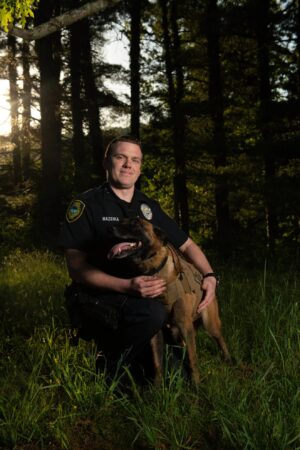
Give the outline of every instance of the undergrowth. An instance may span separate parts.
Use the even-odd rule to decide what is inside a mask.
[[[0,277],[1,317],[0,347],[2,356],[0,362],[0,449],[125,449],[197,449],[206,450],[248,449],[289,450],[300,449],[299,332],[299,279],[296,273],[278,274],[267,271],[247,273],[240,269],[224,271],[219,292],[219,301],[225,337],[235,362],[232,366],[224,365],[213,342],[201,329],[198,334],[198,350],[201,384],[197,390],[185,381],[178,370],[169,369],[160,388],[149,385],[142,389],[133,383],[130,390],[124,390],[118,378],[108,383],[104,373],[95,373],[96,348],[92,342],[80,341],[78,347],[71,347],[68,335],[68,322],[63,303],[63,290],[68,281],[64,264],[61,258],[50,253],[40,252],[27,253],[18,251],[2,260]]]

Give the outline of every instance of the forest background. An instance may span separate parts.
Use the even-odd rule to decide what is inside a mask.
[[[1,77],[9,80],[11,135],[1,138],[0,170],[1,174],[1,243],[5,248],[15,246],[28,248],[43,246],[53,249],[66,206],[75,194],[103,182],[105,178],[101,163],[105,146],[112,137],[124,133],[134,134],[142,140],[145,162],[141,183],[142,190],[159,200],[163,206],[193,238],[208,251],[213,250],[221,259],[242,260],[254,264],[272,255],[286,262],[298,259],[299,225],[300,55],[300,10],[298,1],[159,1],[103,2],[100,11],[42,38],[28,35],[25,39],[14,37],[59,15],[82,6],[84,2],[55,0],[35,2],[16,2],[27,6],[24,15],[33,7],[34,18],[27,18],[26,30],[12,29],[10,34],[1,33]],[[113,29],[128,42],[130,68],[105,62],[102,51],[107,33]],[[9,19],[8,8],[2,11],[2,24]],[[38,116],[32,117],[33,108],[38,111]],[[15,9],[22,23],[21,10]],[[122,86],[131,91],[127,96]]]
[[[0,445],[3,449],[72,449],[107,450],[133,448],[138,450],[169,449],[230,450],[241,449],[300,450],[299,393],[299,337],[300,96],[300,0],[94,0],[0,0],[0,78],[8,83],[11,133],[0,137]],[[95,374],[95,344],[81,340],[75,350],[71,345],[63,294],[68,277],[63,258],[57,247],[57,238],[67,205],[76,194],[106,180],[101,162],[106,145],[112,137],[126,133],[141,138],[145,159],[140,185],[142,190],[159,201],[164,209],[203,247],[213,266],[222,275],[218,295],[224,333],[235,362],[231,367],[222,364],[210,339],[200,329],[197,337],[199,364],[202,382],[198,390],[186,384],[179,371],[168,371],[160,388],[149,385],[142,393],[133,385],[133,398],[119,389],[118,380],[108,383],[103,373]],[[104,55],[105,44],[113,35],[124,43],[130,65],[108,63]],[[1,98],[0,122],[4,110]]]

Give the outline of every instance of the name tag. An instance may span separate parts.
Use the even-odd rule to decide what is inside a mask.
[[[105,216],[101,218],[103,222],[119,222],[120,218],[119,220],[119,217],[113,217]]]

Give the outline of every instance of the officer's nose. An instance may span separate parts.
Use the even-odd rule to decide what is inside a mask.
[[[125,158],[123,166],[124,165],[126,167],[131,167],[131,162],[129,158]]]

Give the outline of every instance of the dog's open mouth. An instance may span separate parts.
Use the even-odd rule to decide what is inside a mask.
[[[121,242],[113,246],[110,250],[107,256],[109,260],[115,259],[115,258],[119,259],[127,257],[135,252],[142,247],[142,243],[141,241],[138,241],[134,242]]]

